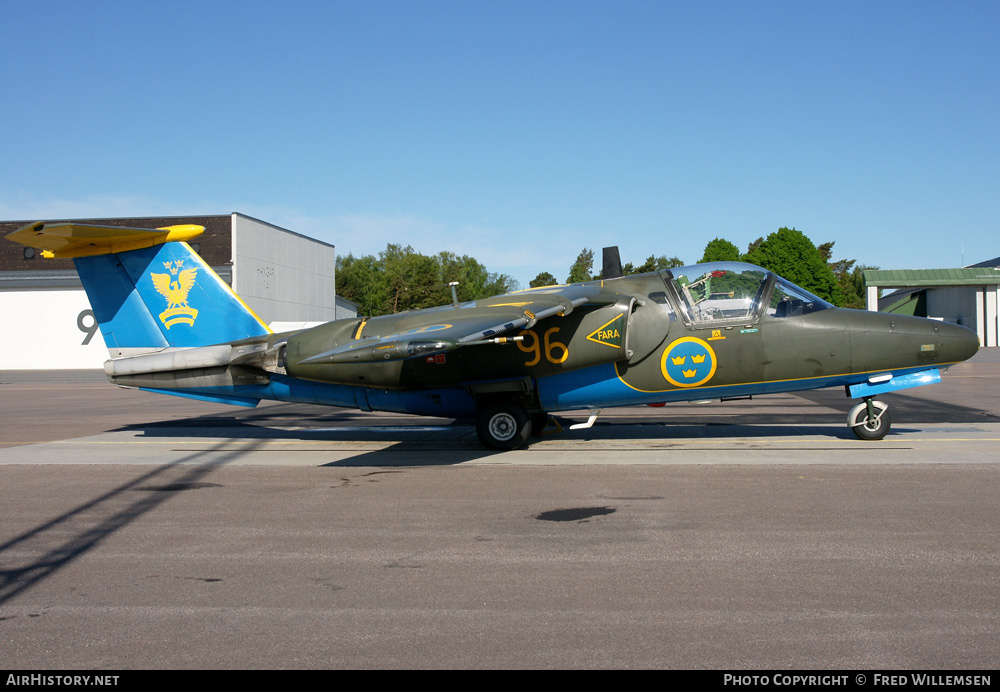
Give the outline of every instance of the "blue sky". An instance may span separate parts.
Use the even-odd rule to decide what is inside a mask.
[[[835,240],[834,255],[885,268],[959,267],[1000,253],[1000,2],[752,2],[475,2],[376,0],[353,2],[102,2],[2,0],[8,40],[0,61],[0,219],[23,219],[242,212],[335,244],[342,255],[376,253],[392,241],[428,253],[455,250],[526,283],[542,270],[564,279],[579,249],[618,244],[624,261],[642,262],[651,253],[697,262],[708,240],[721,236],[742,247],[782,226],[795,226],[817,243]]]

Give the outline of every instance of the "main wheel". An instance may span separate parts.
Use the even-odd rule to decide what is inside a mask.
[[[882,402],[872,400],[875,416],[873,420],[868,419],[867,403],[863,402],[853,407],[848,415],[848,424],[856,436],[864,440],[879,440],[885,437],[891,426],[891,420],[888,410],[888,406]]]
[[[489,448],[504,451],[517,449],[523,446],[527,441],[531,431],[530,420],[524,409],[515,404],[502,404],[487,408],[479,417],[477,423],[477,431],[479,438],[483,445]]]

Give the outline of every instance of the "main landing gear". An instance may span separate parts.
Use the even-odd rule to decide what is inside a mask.
[[[477,422],[477,434],[482,444],[487,448],[500,451],[508,451],[518,449],[524,446],[531,435],[539,435],[544,429],[550,416],[544,412],[528,413],[520,404],[508,402],[494,404],[487,407],[480,413]],[[852,408],[848,415],[848,425],[857,437],[863,440],[881,440],[889,431],[892,423],[887,404],[866,396],[863,401]]]
[[[852,408],[848,415],[848,425],[858,438],[865,440],[879,440],[885,437],[891,426],[891,421],[887,405],[870,397],[866,397],[863,401]]]
[[[513,403],[502,403],[487,407],[479,415],[477,422],[477,433],[482,444],[491,449],[503,451],[518,449],[526,444],[530,436],[540,434],[547,424],[549,416],[544,412],[536,412],[529,415],[521,405]]]

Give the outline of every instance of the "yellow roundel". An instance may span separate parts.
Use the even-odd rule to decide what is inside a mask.
[[[707,342],[694,337],[683,337],[672,342],[664,352],[661,361],[661,372],[667,381],[679,387],[697,387],[709,381],[716,374],[717,360],[715,352]]]

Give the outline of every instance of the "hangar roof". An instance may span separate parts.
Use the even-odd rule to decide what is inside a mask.
[[[864,270],[863,274],[866,285],[890,288],[895,287],[916,287],[1000,284],[1000,269],[985,267],[983,268],[934,269],[894,270]]]
[[[978,263],[970,265],[968,268],[995,267],[1000,266],[1000,257],[998,257],[988,260]]]

